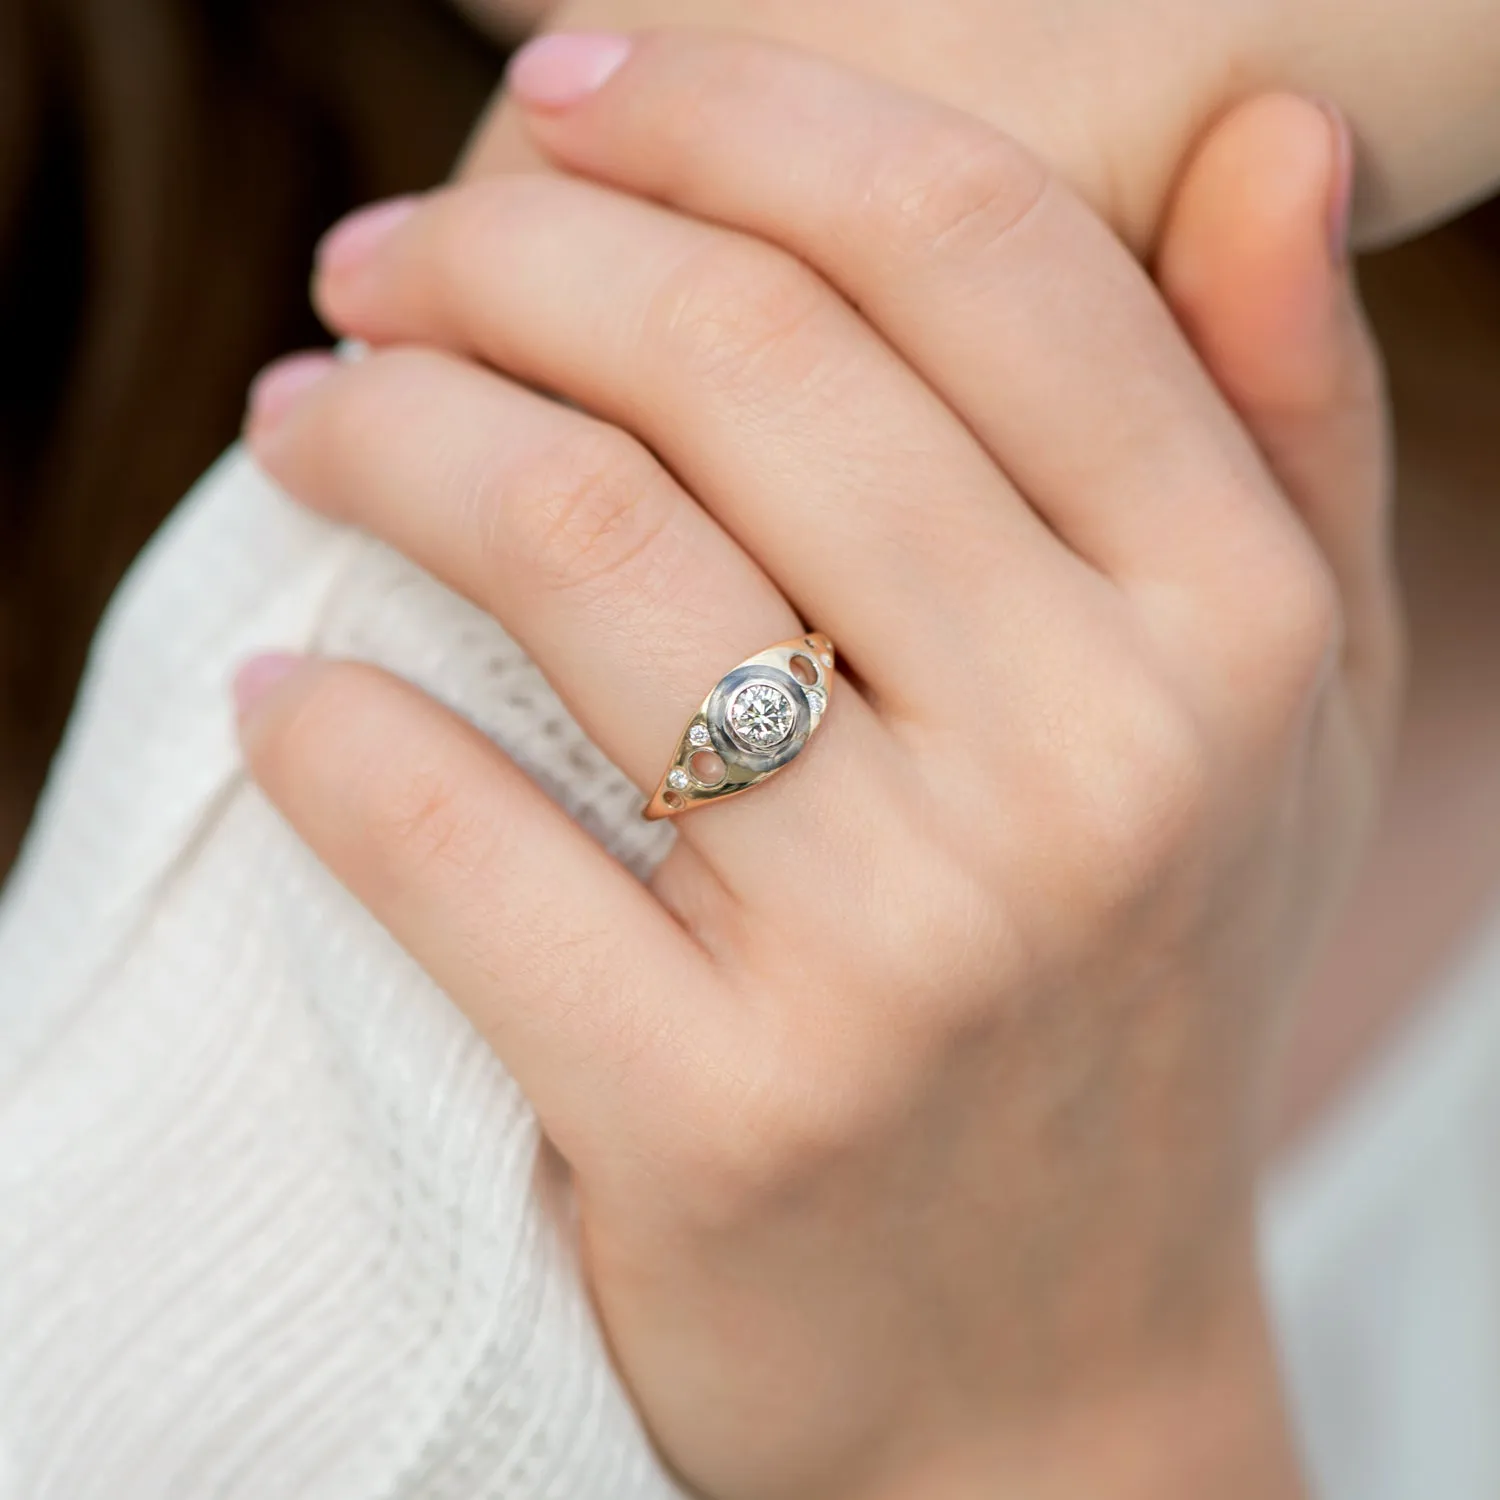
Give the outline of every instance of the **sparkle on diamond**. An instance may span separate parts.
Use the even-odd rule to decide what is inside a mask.
[[[789,695],[766,683],[751,683],[739,690],[731,700],[728,711],[728,721],[732,732],[743,745],[758,751],[769,750],[783,743],[792,733],[796,720],[795,708]]]

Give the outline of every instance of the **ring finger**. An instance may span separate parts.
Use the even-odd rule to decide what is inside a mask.
[[[592,739],[646,792],[654,789],[689,715],[716,680],[744,657],[803,632],[798,617],[768,578],[637,442],[616,430],[439,351],[393,348],[352,364],[298,362],[260,386],[246,435],[261,464],[288,489],[325,513],[368,528],[491,613],[527,648]],[[814,796],[824,817],[852,816],[856,784],[849,762],[874,770],[885,738],[859,695],[844,691],[829,708],[840,772],[797,787],[795,797],[758,795],[753,835],[731,805],[686,821],[695,844],[720,870],[741,869],[741,841],[776,839],[781,818],[793,838]],[[805,756],[810,772],[828,751],[820,744]],[[300,386],[291,402],[283,398],[289,383]]]
[[[332,324],[370,342],[417,341],[472,352],[517,378],[560,395],[640,436],[776,582],[809,624],[828,631],[881,705],[930,720],[974,686],[971,662],[951,644],[981,631],[995,646],[993,662],[1017,662],[1021,654],[1004,649],[1020,621],[1102,581],[1055,539],[963,423],[839,295],[792,257],[772,246],[588,184],[538,177],[488,180],[436,195],[391,223],[374,247],[362,236],[335,235],[323,256],[319,299]]]

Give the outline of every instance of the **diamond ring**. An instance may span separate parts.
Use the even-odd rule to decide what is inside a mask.
[[[831,640],[816,633],[778,644],[740,664],[722,678],[686,726],[670,764],[643,815],[649,820],[666,818],[749,790],[789,764],[803,750],[827,711],[834,680],[835,654]]]

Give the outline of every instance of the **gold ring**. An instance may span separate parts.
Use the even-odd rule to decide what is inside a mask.
[[[685,727],[674,756],[643,816],[649,821],[670,817],[750,790],[786,766],[800,754],[826,715],[834,682],[835,652],[831,640],[814,632],[772,647],[741,663],[721,679]]]

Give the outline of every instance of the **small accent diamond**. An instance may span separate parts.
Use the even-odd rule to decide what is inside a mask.
[[[694,724],[690,729],[688,735],[689,742],[696,747],[704,747],[710,744],[710,735],[706,726],[702,724]]]
[[[767,751],[784,743],[790,736],[796,724],[796,710],[790,697],[779,688],[765,682],[751,682],[737,692],[729,703],[727,718],[730,731],[739,742],[754,751]]]
[[[826,698],[822,691],[815,688],[807,689],[806,696],[809,707],[813,714],[821,715],[826,707]]]
[[[832,655],[828,653],[821,653],[820,660],[823,666],[831,669],[834,665],[834,659]]]
[[[674,790],[681,791],[688,789],[691,783],[688,773],[680,768],[674,768],[669,774],[667,778],[668,785]]]

